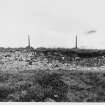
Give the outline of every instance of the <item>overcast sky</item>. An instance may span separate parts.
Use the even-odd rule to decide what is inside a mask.
[[[36,48],[37,47],[42,47],[40,46],[47,47],[65,47],[69,48],[74,47],[75,41],[75,35],[78,35],[78,46],[81,48],[98,48],[105,49],[105,0],[0,0],[0,46],[9,47],[21,47],[19,46],[25,47],[27,44],[27,40],[28,34],[30,35],[31,43],[32,46]]]

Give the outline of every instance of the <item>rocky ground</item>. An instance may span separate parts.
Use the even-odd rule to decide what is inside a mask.
[[[83,64],[89,63],[91,64],[95,61],[91,61],[89,62],[89,61],[85,59],[86,60],[82,59],[84,60],[80,61],[79,65],[76,61],[76,64],[75,61],[71,63],[63,63],[57,60],[53,60],[50,62],[48,62],[48,59],[44,57],[45,58],[41,58],[40,56],[35,58],[35,54],[34,56],[32,52],[24,52],[16,51],[14,52],[0,52],[0,71],[14,71],[14,72],[27,70],[31,69],[32,70],[40,69],[44,70],[42,69],[47,70],[45,69],[53,70],[57,70],[61,69],[66,70],[91,70],[95,71],[99,70],[100,71],[104,71],[105,66],[105,62],[99,66],[95,65],[97,66],[84,66]],[[105,60],[104,58],[103,62]],[[93,58],[91,59],[93,60]],[[101,59],[100,61],[102,61]],[[82,64],[81,63],[82,61]]]

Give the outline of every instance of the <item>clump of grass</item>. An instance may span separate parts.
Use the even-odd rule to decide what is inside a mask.
[[[55,73],[49,74],[51,73],[46,72],[42,72],[44,71],[38,73],[36,79],[36,83],[37,81],[39,85],[40,83],[40,85],[43,89],[44,91],[44,95],[46,99],[48,97],[53,99],[57,101],[61,101],[62,99],[62,101],[66,100],[66,95],[68,86],[62,81],[62,79],[61,74]]]

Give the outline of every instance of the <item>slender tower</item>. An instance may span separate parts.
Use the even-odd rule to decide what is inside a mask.
[[[30,49],[30,36],[28,34],[28,46]]]
[[[78,48],[77,45],[77,36],[76,34],[75,45],[76,50]]]

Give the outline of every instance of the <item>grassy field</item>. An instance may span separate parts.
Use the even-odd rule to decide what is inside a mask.
[[[1,49],[0,56],[0,102],[6,102],[10,101],[21,102],[48,102],[48,101],[52,102],[56,101],[57,102],[104,102],[105,100],[105,50],[101,51],[95,50],[71,49],[57,49],[36,49],[34,53],[31,49],[26,49],[22,48],[24,49]]]
[[[26,70],[16,73],[10,72],[12,73],[4,72],[0,72],[0,101],[7,102],[7,101],[24,102],[34,102],[32,101],[39,102],[53,101],[60,102],[104,102],[105,100],[105,73],[103,72],[93,72],[89,71],[65,70],[57,70],[53,71],[49,70]]]

